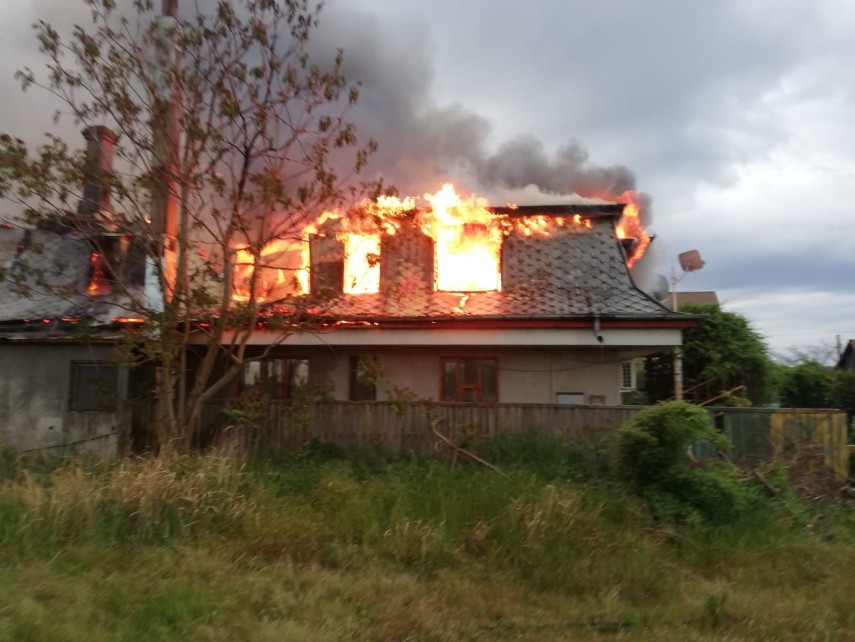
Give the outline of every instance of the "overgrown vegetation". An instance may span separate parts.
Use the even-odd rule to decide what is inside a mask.
[[[714,399],[724,405],[744,405],[746,401],[756,405],[767,402],[774,392],[774,367],[765,341],[747,318],[739,314],[722,310],[718,305],[686,305],[680,307],[680,312],[703,315],[696,327],[683,331],[683,373],[686,398],[699,403]],[[652,403],[673,398],[673,357],[670,351],[655,354],[648,358],[646,365],[646,380],[648,401]]]
[[[701,437],[715,445],[719,438],[689,405],[669,404],[639,414],[614,443],[590,443],[571,448],[537,436],[489,442],[478,452],[501,467],[507,478],[481,466],[412,459],[390,460],[379,452],[348,456],[326,447],[281,461],[247,462],[219,455],[122,461],[114,464],[25,458],[6,453],[0,460],[0,603],[0,639],[287,639],[291,640],[396,639],[637,639],[653,635],[664,640],[720,639],[846,639],[855,622],[847,569],[855,560],[852,510],[844,504],[814,504],[786,485],[786,476],[769,470],[766,478],[780,490],[774,498],[733,467],[687,465],[684,445]]]
[[[750,516],[756,521],[758,510],[762,513],[762,496],[760,490],[744,481],[740,470],[728,462],[718,459],[707,461],[696,459],[692,453],[696,450],[709,453],[724,452],[729,445],[726,439],[715,430],[705,409],[685,402],[669,402],[642,410],[619,431],[617,445],[617,471],[647,502],[654,516],[672,522],[688,522],[715,525],[731,524]]]
[[[838,408],[846,411],[851,420],[855,415],[855,371],[832,370],[815,361],[807,361],[791,366],[780,366],[777,375],[779,382],[780,400],[783,406],[806,408]]]

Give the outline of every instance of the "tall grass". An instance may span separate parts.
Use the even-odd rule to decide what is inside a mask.
[[[428,460],[387,460],[377,455],[361,457],[298,457],[278,462],[247,462],[217,454],[181,458],[123,460],[111,465],[83,460],[49,461],[6,460],[0,479],[0,551],[54,554],[63,547],[76,544],[145,545],[216,537],[239,558],[319,564],[331,568],[353,568],[377,561],[422,574],[464,566],[487,576],[515,578],[534,588],[580,595],[616,594],[631,600],[654,600],[672,590],[677,578],[660,560],[691,556],[698,546],[728,554],[735,546],[777,543],[804,536],[812,512],[790,497],[786,515],[770,501],[756,506],[743,519],[724,528],[689,526],[674,528],[657,520],[642,500],[629,493],[624,485],[591,471],[590,457],[532,438],[513,449],[510,444],[494,444],[492,453],[507,472],[507,478],[483,467],[464,466],[453,469],[446,463]],[[826,519],[809,525],[816,532],[845,538],[852,520]]]
[[[123,460],[113,465],[83,460],[19,460],[15,465],[6,465],[0,487],[0,543],[22,549],[51,549],[74,542],[125,543],[161,542],[173,538],[236,530],[255,512],[255,505],[244,493],[248,480],[243,465],[227,457],[211,455],[203,457],[166,460],[155,459]]]
[[[227,639],[212,633],[224,626],[233,639],[258,639],[258,626],[270,627],[268,639],[424,639],[602,639],[581,634],[588,625],[632,626],[631,635],[656,630],[665,639],[714,639],[724,630],[736,639],[848,639],[837,632],[855,624],[846,576],[835,571],[855,563],[853,511],[844,506],[814,505],[791,494],[757,504],[752,514],[725,526],[662,522],[644,500],[610,475],[599,459],[600,447],[580,453],[534,438],[493,444],[489,456],[501,466],[507,478],[483,467],[413,459],[390,460],[376,454],[349,457],[309,455],[276,461],[245,461],[215,454],[171,459],[124,460],[111,464],[82,460],[35,460],[2,453],[0,461],[0,599],[13,605],[0,611],[0,639],[71,638],[48,615],[68,599],[69,587],[88,587],[73,604],[79,632],[102,626],[103,639],[112,639],[108,623],[126,630],[128,639],[171,639],[173,631],[199,639]],[[445,616],[481,618],[474,626]],[[24,587],[25,598],[14,595],[14,586]],[[123,613],[118,623],[105,614]]]

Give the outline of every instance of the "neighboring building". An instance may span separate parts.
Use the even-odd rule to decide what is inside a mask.
[[[720,305],[715,291],[706,291],[684,292],[676,291],[677,307],[678,310],[684,306],[689,305]],[[671,299],[669,295],[668,301],[670,306]]]
[[[252,364],[245,374],[244,387],[266,383],[275,396],[287,398],[302,380],[324,387],[335,400],[387,400],[402,392],[417,398],[444,402],[620,404],[622,391],[634,386],[634,373],[627,361],[681,344],[681,329],[694,326],[694,317],[670,311],[634,286],[622,243],[616,239],[615,228],[624,208],[618,204],[491,208],[512,229],[504,238],[486,285],[479,291],[443,291],[438,281],[444,265],[435,243],[414,224],[415,212],[401,222],[399,231],[379,239],[379,281],[367,293],[345,294],[346,255],[333,230],[323,240],[323,256],[312,258],[312,284],[333,293],[333,298],[312,319],[318,330],[290,336],[264,364]],[[539,219],[550,231],[541,235],[528,233],[523,221]],[[249,340],[260,349],[271,342],[272,335],[260,330]],[[483,261],[462,271],[484,269]],[[477,226],[466,233],[478,234]]]
[[[849,340],[846,345],[846,346],[841,354],[835,367],[840,370],[855,370],[855,340]]]
[[[93,225],[86,231],[71,228],[59,219],[53,229],[26,229],[7,223],[0,226],[0,273],[6,274],[0,285],[0,445],[23,451],[61,449],[71,446],[113,457],[130,427],[127,406],[128,372],[117,365],[114,348],[121,328],[135,322],[131,315],[135,300],[143,296],[145,263],[141,249],[134,240],[117,234],[98,222],[109,209],[109,196],[93,184],[87,185],[78,211],[92,215]],[[105,128],[92,128],[86,132],[91,151],[108,165],[115,137]]]

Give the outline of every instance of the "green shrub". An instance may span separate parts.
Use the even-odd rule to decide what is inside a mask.
[[[617,466],[619,475],[634,485],[641,487],[663,483],[673,475],[675,470],[687,467],[687,449],[695,442],[700,441],[715,447],[727,447],[727,440],[715,431],[707,412],[700,407],[681,401],[672,401],[659,404],[641,411],[619,430],[617,442]]]
[[[764,497],[756,486],[743,480],[739,470],[726,462],[714,462],[706,469],[679,469],[664,483],[646,488],[642,494],[655,517],[666,521],[720,526],[734,523],[752,514],[759,517],[766,514],[764,510]]]
[[[743,480],[739,470],[731,464],[717,461],[707,462],[700,468],[690,467],[687,451],[699,442],[715,448],[727,447],[728,441],[716,432],[705,410],[681,401],[663,403],[640,412],[619,431],[617,442],[617,463],[619,475],[631,484],[646,502],[655,517],[668,521],[718,525],[731,524],[748,515],[762,504],[763,496],[755,486]]]

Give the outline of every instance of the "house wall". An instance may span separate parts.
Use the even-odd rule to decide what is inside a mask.
[[[388,400],[394,396],[393,387],[410,392],[420,399],[438,400],[440,392],[440,358],[444,356],[490,356],[499,359],[499,403],[556,403],[556,393],[583,393],[586,403],[620,404],[621,361],[627,357],[621,350],[577,349],[572,348],[544,349],[501,347],[476,347],[442,346],[399,349],[365,346],[308,354],[311,361],[311,380],[327,385],[335,400],[347,400],[349,396],[349,360],[351,356],[375,357],[385,380],[378,385],[378,401]]]
[[[86,451],[110,458],[117,455],[128,422],[123,420],[124,414],[121,401],[116,412],[73,412],[69,410],[72,361],[110,361],[112,347],[108,345],[30,344],[0,344],[0,445],[21,451],[40,450],[61,454],[69,449]],[[124,400],[127,388],[127,375],[120,370],[119,381],[119,397]]]

